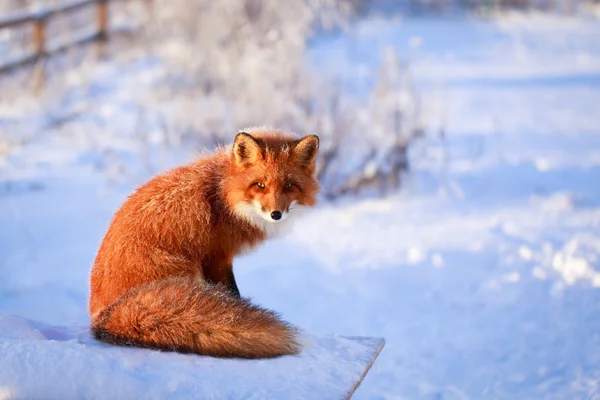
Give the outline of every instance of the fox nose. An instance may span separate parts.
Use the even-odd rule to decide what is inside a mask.
[[[274,211],[270,213],[272,220],[277,220],[281,219],[282,215],[283,214],[279,211]]]

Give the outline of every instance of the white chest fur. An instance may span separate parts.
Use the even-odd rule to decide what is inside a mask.
[[[292,222],[306,207],[296,204],[295,202],[290,205],[289,210],[283,212],[281,219],[277,220],[272,219],[269,212],[263,211],[261,205],[257,202],[251,203],[241,203],[236,206],[235,211],[238,216],[244,219],[265,233],[268,238],[283,236],[291,231]]]

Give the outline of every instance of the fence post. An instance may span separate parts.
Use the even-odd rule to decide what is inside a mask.
[[[98,32],[97,34],[99,39],[106,39],[108,35],[108,6],[109,0],[98,0],[97,7],[97,26]]]
[[[45,48],[46,32],[45,28],[46,16],[46,12],[40,12],[33,18],[34,28],[34,43],[36,56],[39,58],[43,57],[45,53]]]

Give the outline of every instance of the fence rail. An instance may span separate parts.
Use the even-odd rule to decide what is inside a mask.
[[[6,16],[0,17],[0,30],[5,29],[9,29],[30,24],[33,26],[33,40],[34,48],[33,53],[24,56],[18,59],[6,62],[0,65],[0,74],[24,65],[35,62],[49,55],[60,51],[66,48],[95,40],[103,40],[108,37],[109,21],[109,3],[118,0],[77,0],[65,4],[44,8],[39,10],[31,11],[14,12]],[[76,36],[72,40],[58,45],[51,49],[47,48],[48,40],[46,28],[50,20],[58,15],[70,13],[88,7],[96,6],[96,17],[94,32]]]

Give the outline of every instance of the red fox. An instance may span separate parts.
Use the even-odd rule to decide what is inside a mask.
[[[301,351],[297,329],[280,319],[275,312],[258,307],[241,297],[234,277],[232,262],[235,256],[254,247],[276,233],[298,210],[315,205],[319,187],[315,174],[319,143],[318,135],[311,135],[298,139],[287,133],[277,130],[256,128],[236,134],[233,146],[217,149],[216,153],[153,178],[130,196],[116,213],[103,240],[91,271],[91,293],[89,306],[92,332],[96,339],[109,343],[220,357],[265,358],[297,354]]]

